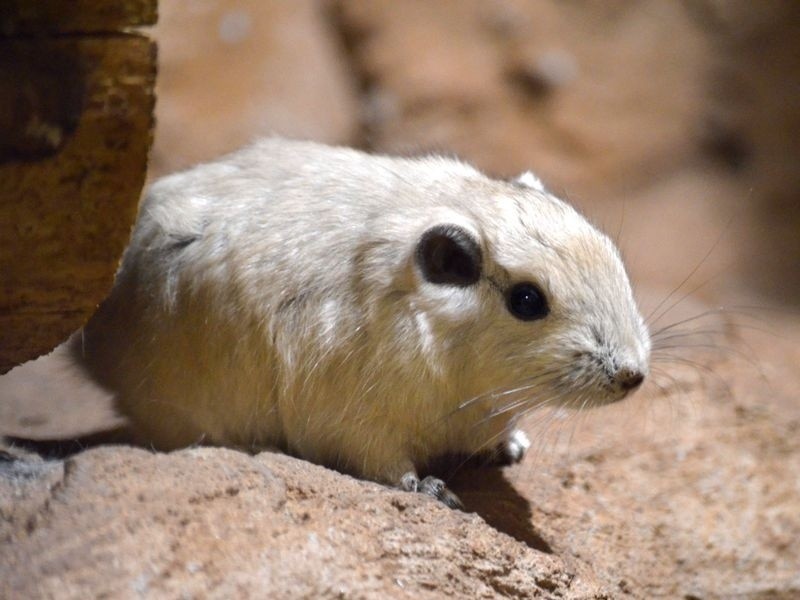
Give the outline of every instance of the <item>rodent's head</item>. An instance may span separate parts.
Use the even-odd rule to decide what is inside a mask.
[[[568,205],[548,194],[529,174],[512,183],[476,181],[476,189],[460,191],[474,200],[448,206],[432,216],[416,238],[413,262],[414,289],[409,296],[418,323],[442,353],[457,361],[460,380],[467,382],[466,390],[492,390],[511,401],[521,395],[531,402],[581,407],[617,402],[639,386],[649,371],[650,337],[635,303],[630,285],[616,246]]]

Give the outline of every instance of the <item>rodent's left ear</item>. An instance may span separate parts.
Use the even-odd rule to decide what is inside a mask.
[[[480,278],[482,267],[482,253],[480,245],[473,235],[462,227],[454,224],[439,224],[425,231],[418,242],[416,249],[416,261],[425,279],[431,283],[452,285],[463,287],[475,284]]]

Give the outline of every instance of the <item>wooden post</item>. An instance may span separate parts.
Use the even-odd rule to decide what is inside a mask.
[[[152,141],[156,53],[154,41],[129,29],[156,22],[156,0],[36,0],[5,0],[0,8],[0,372],[51,350],[82,326],[108,292],[132,226],[145,177],[148,151]]]

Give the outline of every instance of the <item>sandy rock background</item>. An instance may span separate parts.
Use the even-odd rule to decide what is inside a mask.
[[[380,597],[781,598],[800,597],[800,270],[800,170],[800,4],[788,1],[625,1],[582,3],[535,0],[215,1],[162,0],[156,140],[151,159],[151,178],[238,147],[259,135],[275,133],[404,154],[435,151],[457,154],[496,175],[509,176],[530,168],[619,240],[646,315],[691,274],[690,278],[655,314],[670,308],[653,330],[723,304],[733,308],[690,322],[701,333],[663,343],[648,386],[624,405],[576,417],[533,415],[524,425],[535,447],[524,464],[504,471],[461,472],[451,482],[466,504],[467,514],[447,510],[424,498],[383,489],[289,457],[200,447],[166,455],[107,444],[61,459],[40,459],[9,443],[0,459],[0,597]],[[0,377],[0,427],[4,433],[41,439],[89,434],[118,424],[108,399],[55,354]]]

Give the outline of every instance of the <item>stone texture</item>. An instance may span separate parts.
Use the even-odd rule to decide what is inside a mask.
[[[450,510],[426,498],[390,491],[375,484],[360,482],[282,455],[264,454],[254,457],[224,449],[199,448],[163,455],[134,449],[109,447],[91,450],[59,463],[6,459],[0,466],[2,476],[2,596],[7,597],[83,597],[87,591],[98,597],[264,597],[439,597],[443,594],[490,598],[502,593],[533,598],[557,591],[584,598],[604,597],[596,583],[577,576],[561,559],[532,550],[486,525],[479,517]]]

